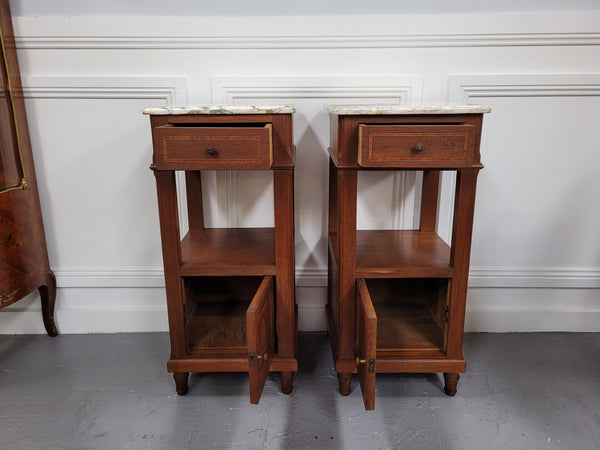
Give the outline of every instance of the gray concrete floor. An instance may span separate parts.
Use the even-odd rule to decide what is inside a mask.
[[[270,375],[259,406],[249,405],[246,374],[194,374],[190,379],[190,392],[184,397],[176,396],[171,375],[165,371],[170,342],[166,333],[137,334],[41,336],[0,336],[0,449],[174,449],[251,448],[406,449],[600,449],[600,333],[467,334],[463,351],[468,362],[467,373],[462,376],[455,398],[444,396],[440,374],[382,374],[377,376],[376,411],[364,411],[358,381],[354,378],[350,397],[339,396],[327,336],[323,333],[301,333],[299,337],[299,370],[291,396],[280,393],[278,375]]]

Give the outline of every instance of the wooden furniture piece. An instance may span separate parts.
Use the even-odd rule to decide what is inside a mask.
[[[56,283],[54,274],[50,269],[45,238],[26,114],[10,12],[8,0],[0,0],[0,33],[2,52],[0,63],[0,76],[2,87],[0,98],[0,309],[10,305],[26,296],[36,289],[40,292],[42,307],[42,317],[46,331],[51,337],[58,334],[54,319],[54,310],[56,294]]]
[[[483,114],[490,108],[473,106],[455,107],[327,106],[330,116],[331,132],[329,190],[329,211],[328,328],[341,394],[349,395],[353,372],[358,374],[366,410],[374,408],[376,372],[444,372],[446,394],[454,396],[459,376],[467,368],[462,352],[465,305],[477,174],[481,168],[479,146]],[[380,170],[423,170],[422,204],[419,230],[356,230],[357,171]],[[451,246],[447,245],[435,232],[440,170],[455,170],[457,174]]]
[[[297,369],[296,352],[296,328],[294,290],[294,185],[293,181],[295,154],[292,137],[292,115],[295,108],[287,106],[251,107],[208,107],[182,108],[147,108],[143,112],[150,115],[154,146],[153,169],[157,184],[171,344],[171,356],[167,365],[168,371],[174,373],[177,393],[183,395],[188,391],[188,372],[249,372],[251,404],[258,403],[269,371],[279,371],[283,393],[291,393],[294,373]],[[201,174],[202,170],[272,170],[274,186],[274,228],[205,228],[202,203]],[[189,232],[180,240],[175,171],[185,171]]]

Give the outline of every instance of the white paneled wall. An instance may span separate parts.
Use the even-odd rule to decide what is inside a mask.
[[[58,280],[57,319],[61,333],[167,330],[167,324],[154,177],[150,171],[151,141],[149,119],[140,113],[143,106],[190,103],[295,103],[294,140],[297,147],[296,180],[296,279],[300,330],[325,330],[327,170],[328,165],[329,123],[323,103],[484,103],[493,108],[485,118],[481,147],[485,168],[479,175],[466,329],[481,331],[515,331],[538,330],[600,331],[600,113],[600,10],[584,12],[388,15],[205,17],[129,16],[125,17],[24,15],[14,21],[51,264]],[[211,172],[203,181],[207,199],[206,220],[209,225],[256,226],[272,224],[272,191],[270,174]],[[413,228],[417,223],[419,173],[361,173],[358,223],[360,228]],[[43,333],[39,300],[36,294],[0,312],[0,333]],[[445,173],[437,228],[447,238],[452,211],[451,190],[453,175]]]

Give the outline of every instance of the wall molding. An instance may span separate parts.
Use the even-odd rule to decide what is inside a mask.
[[[324,99],[359,100],[363,98],[370,99],[375,97],[385,99],[391,102],[403,104],[414,103],[420,103],[422,98],[422,75],[374,76],[354,76],[340,75],[338,76],[285,76],[281,77],[259,76],[238,77],[232,76],[215,76],[212,80],[212,97],[213,103],[219,103],[232,104],[258,98],[268,101],[282,99]]]
[[[448,100],[453,103],[472,103],[473,99],[481,98],[526,97],[571,97],[578,96],[593,97],[600,96],[600,74],[508,74],[504,75],[451,75],[448,80]]]
[[[57,280],[58,291],[56,313],[60,333],[129,332],[167,331],[166,304],[163,299],[164,283],[163,269],[159,267],[53,267]],[[149,104],[169,105],[187,102],[187,79],[180,77],[152,77],[138,76],[134,77],[38,76],[22,76],[23,90],[25,99],[36,100],[148,100]],[[35,291],[25,299],[0,312],[2,319],[0,329],[1,334],[24,333],[45,333],[41,318],[41,306]],[[128,303],[122,300],[127,297]]]
[[[120,77],[111,76],[105,77],[79,76],[22,76],[23,94],[26,99],[82,100],[86,99],[101,100],[135,100],[144,99],[152,102],[151,106],[186,104],[188,97],[188,83],[186,78],[180,77],[158,77],[142,76]],[[186,192],[178,187],[184,185],[185,178],[183,173],[176,173],[178,188],[178,199],[179,205],[186,205]],[[187,224],[187,208],[180,208],[179,215],[180,223]]]
[[[486,288],[551,288],[600,289],[600,268],[557,268],[553,267],[541,268],[475,268],[470,268],[469,277],[469,287]]]
[[[380,35],[360,34],[338,36],[326,35],[261,35],[252,34],[236,36],[132,36],[88,35],[43,36],[25,35],[17,36],[15,40],[18,49],[70,50],[113,50],[117,49],[152,50],[166,49],[170,50],[193,49],[197,50],[230,49],[353,49],[376,48],[437,48],[458,47],[571,46],[593,46],[600,45],[600,32],[559,32],[557,33],[484,33],[464,34],[458,33],[436,34],[384,34]]]
[[[484,75],[453,75],[448,77],[448,102],[457,104],[480,103],[480,98],[494,98],[553,97],[600,97],[600,74],[512,74]],[[553,267],[531,268],[509,267],[501,268],[471,267],[469,279],[469,287],[488,288],[573,288],[577,289],[600,288],[600,268],[593,267],[573,268]]]
[[[503,268],[484,268],[472,267],[469,273],[469,287],[476,288],[558,288],[581,289],[600,289],[600,268],[558,268],[554,267],[526,268],[511,267]],[[163,269],[158,267],[57,267],[53,269],[57,278],[57,284],[59,288],[107,288],[136,287],[145,288],[164,287],[164,278]],[[295,277],[297,286],[306,287],[327,287],[327,267],[297,267]]]
[[[24,98],[49,99],[143,99],[164,101],[168,105],[187,102],[187,79],[180,77],[97,77],[75,76],[22,76]]]
[[[163,267],[57,267],[52,269],[56,276],[58,288],[128,288],[132,287],[137,288],[165,288]]]

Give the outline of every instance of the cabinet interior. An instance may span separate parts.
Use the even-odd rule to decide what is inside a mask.
[[[365,281],[377,316],[377,350],[378,356],[396,356],[413,351],[421,353],[425,351],[434,354],[443,354],[445,350],[446,309],[448,304],[448,296],[450,280],[446,278],[399,278],[395,279],[369,279]]]
[[[259,276],[238,276],[234,277],[226,276],[208,277],[183,277],[184,291],[185,331],[189,354],[236,354],[247,353],[248,349],[246,330],[246,312],[263,278]]]

